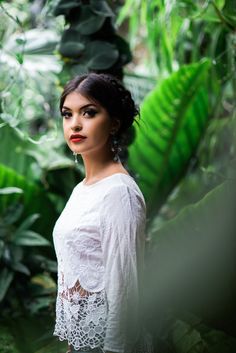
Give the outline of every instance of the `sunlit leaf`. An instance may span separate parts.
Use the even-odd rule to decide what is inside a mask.
[[[182,176],[186,168],[191,157],[195,151],[204,132],[208,121],[208,102],[207,93],[205,88],[207,72],[209,65],[209,61],[203,61],[202,63],[185,66],[160,83],[145,99],[141,106],[141,118],[140,127],[136,126],[136,130],[137,136],[135,141],[131,146],[129,150],[129,165],[136,174],[141,188],[148,201],[150,207],[154,205],[158,208],[162,204],[169,192]]]

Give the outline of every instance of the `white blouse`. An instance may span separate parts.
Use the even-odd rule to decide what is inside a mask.
[[[116,173],[87,186],[83,180],[75,187],[64,209],[56,223],[53,232],[53,239],[58,262],[58,292],[56,306],[56,322],[54,334],[61,340],[65,340],[77,350],[100,347],[106,350],[117,352],[128,352],[140,335],[139,302],[139,277],[143,268],[143,262],[146,220],[146,207],[144,198],[134,179],[129,175],[122,173]]]

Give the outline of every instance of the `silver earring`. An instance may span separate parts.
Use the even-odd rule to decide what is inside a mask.
[[[76,165],[77,163],[78,165],[77,153],[75,152],[73,152],[74,157]]]
[[[111,140],[111,150],[114,154],[113,160],[116,161],[116,162],[120,160],[119,157],[119,152],[121,152],[121,147],[119,145],[119,141],[117,137],[113,134],[112,133]]]

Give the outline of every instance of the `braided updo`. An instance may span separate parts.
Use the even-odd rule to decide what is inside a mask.
[[[111,119],[116,119],[120,121],[120,126],[116,134],[119,139],[131,126],[136,120],[139,115],[139,110],[136,106],[132,98],[130,93],[117,78],[109,74],[103,74],[91,73],[78,76],[77,76],[66,84],[60,100],[60,110],[61,110],[67,95],[75,91],[89,99],[91,99],[99,103],[102,107],[106,109]]]

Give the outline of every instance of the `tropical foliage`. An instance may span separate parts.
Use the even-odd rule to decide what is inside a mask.
[[[124,82],[131,91],[137,103],[141,103],[141,120],[127,139],[127,145],[134,139],[123,161],[135,177],[147,201],[147,271],[145,279],[145,322],[153,337],[155,352],[169,353],[220,352],[236,352],[235,313],[235,263],[234,259],[235,225],[234,219],[235,181],[235,125],[236,69],[235,50],[236,8],[233,0],[181,1],[158,0],[148,1],[127,0],[123,2],[85,0],[18,1],[0,1],[0,88],[0,247],[0,306],[1,310],[0,333],[0,350],[6,352],[22,352],[35,353],[64,352],[67,348],[52,338],[56,289],[56,261],[51,238],[52,228],[73,187],[83,177],[84,169],[81,162],[75,166],[63,141],[57,105],[62,85],[72,75],[86,71],[109,72],[124,78]]]
[[[103,0],[101,1],[91,0],[87,2],[81,1],[72,1],[60,0],[53,11],[56,16],[61,15],[65,15],[65,22],[70,26],[65,29],[62,35],[59,48],[59,52],[63,57],[65,62],[63,74],[68,73],[67,78],[77,74],[87,72],[92,70],[96,72],[110,72],[121,78],[123,77],[122,67],[131,60],[131,53],[127,42],[116,33],[113,21],[115,15],[107,1]]]

